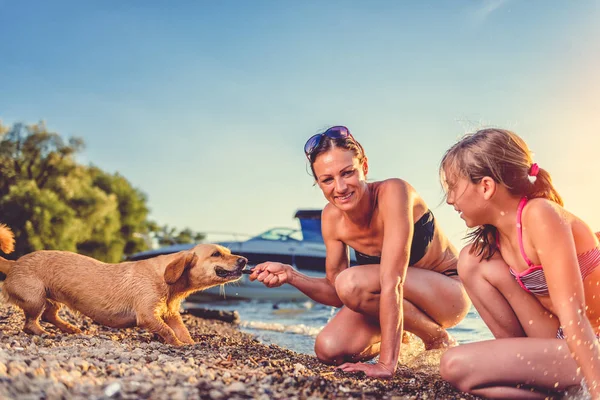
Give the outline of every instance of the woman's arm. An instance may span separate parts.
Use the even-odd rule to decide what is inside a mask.
[[[411,240],[413,233],[413,200],[412,193],[408,184],[400,180],[391,180],[381,187],[378,197],[379,209],[383,222],[383,242],[380,269],[380,282],[381,286],[379,319],[381,330],[381,350],[378,364],[374,366],[370,364],[345,364],[341,366],[343,370],[348,371],[362,370],[369,376],[388,378],[392,377],[397,367],[403,329],[403,284],[408,266]]]
[[[326,278],[309,277],[297,271],[287,264],[268,262],[257,265],[250,276],[250,280],[257,279],[269,287],[275,287],[286,283],[290,284],[298,289],[314,301],[330,306],[341,307],[343,304],[339,298],[335,289],[335,280],[338,274],[349,266],[349,259],[347,246],[337,238],[336,216],[331,208],[326,206],[322,214],[322,232],[326,248]]]
[[[343,305],[336,293],[335,288],[327,278],[310,277],[299,272],[289,265],[276,262],[265,262],[255,266],[252,273],[249,277],[250,281],[258,280],[268,287],[277,287],[287,283],[295,287],[314,301],[327,305],[338,307]]]
[[[545,200],[532,200],[529,209],[524,216],[524,222],[531,241],[544,268],[544,273],[548,285],[550,298],[555,312],[563,329],[570,352],[580,368],[589,387],[593,398],[600,398],[600,349],[593,329],[586,315],[585,296],[574,240],[570,224],[564,215],[564,211],[557,205]]]

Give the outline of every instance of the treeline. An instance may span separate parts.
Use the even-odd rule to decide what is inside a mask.
[[[5,127],[0,121],[0,223],[4,223],[12,229],[16,238],[15,252],[6,258],[17,258],[32,251],[44,249],[67,250],[87,255],[106,262],[119,262],[127,255],[148,249],[153,242],[163,245],[179,243],[190,243],[201,240],[204,235],[187,228],[182,230],[162,225],[148,219],[148,199],[144,193],[131,185],[127,179],[118,173],[110,174],[92,165],[87,166],[77,163],[75,155],[84,149],[84,141],[79,138],[63,139],[59,134],[48,131],[44,123],[29,125],[19,123]]]

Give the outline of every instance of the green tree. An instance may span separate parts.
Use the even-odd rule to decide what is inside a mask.
[[[119,236],[121,237],[120,245],[122,245],[121,251],[125,254],[131,254],[147,249],[147,244],[143,236],[149,232],[149,223],[147,220],[149,210],[147,206],[147,196],[142,192],[131,185],[124,177],[117,173],[113,174],[108,174],[96,167],[91,166],[89,170],[93,186],[98,187],[107,194],[114,195],[117,200],[117,207],[120,218]]]
[[[154,224],[151,230],[153,238],[159,246],[169,246],[177,244],[191,244],[200,242],[204,240],[206,236],[204,233],[196,232],[187,227],[182,230],[178,230],[176,227],[171,227],[167,225],[161,226]]]
[[[195,232],[189,228],[185,228],[179,232],[175,238],[177,243],[181,243],[190,244],[202,241],[205,237],[204,233]]]
[[[147,232],[146,220],[148,212],[145,195],[134,188],[121,176],[107,174],[94,167],[83,166],[77,163],[74,156],[85,147],[81,139],[73,138],[65,142],[58,134],[49,132],[43,123],[32,125],[16,124],[9,128],[0,125],[0,219],[12,228],[16,237],[16,250],[13,257],[17,257],[32,251],[42,249],[59,249],[79,252],[107,262],[117,262],[121,260],[126,250],[138,251],[145,249],[145,242],[134,234]]]
[[[75,157],[84,147],[84,141],[78,138],[71,138],[66,141],[57,133],[49,132],[43,122],[34,125],[16,124],[10,127],[3,126],[0,121],[0,221],[11,227],[16,237],[15,258],[35,250],[50,249],[74,251],[107,262],[119,262],[126,255],[145,250],[154,242],[162,246],[180,243],[194,243],[204,239],[204,234],[195,232],[188,228],[181,230],[166,225],[162,226],[148,219],[147,195],[135,188],[120,173],[110,174],[93,165],[85,166],[77,163]]]

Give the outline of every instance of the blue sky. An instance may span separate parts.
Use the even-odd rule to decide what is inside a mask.
[[[148,195],[152,218],[161,223],[203,231],[231,231],[254,234],[273,226],[297,226],[292,217],[296,208],[319,208],[326,204],[319,189],[313,185],[301,147],[309,136],[331,125],[346,124],[365,148],[370,161],[370,180],[399,177],[411,183],[429,204],[453,242],[459,245],[466,228],[452,208],[444,204],[436,170],[444,151],[464,133],[489,125],[513,129],[527,140],[541,166],[550,172],[568,207],[600,231],[599,185],[596,177],[600,131],[600,0],[562,1],[300,1],[284,0],[262,1],[10,1],[0,0],[0,118],[3,123],[46,121],[48,128],[65,136],[81,136],[88,145],[79,160],[123,175]]]

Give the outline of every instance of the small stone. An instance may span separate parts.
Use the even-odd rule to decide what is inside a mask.
[[[56,400],[63,399],[65,396],[67,390],[64,384],[63,384],[59,382],[54,382],[51,386],[46,389],[46,399],[49,400]]]
[[[151,383],[147,382],[145,383],[140,383],[140,385],[136,392],[140,395],[143,396],[145,396],[152,392],[153,388],[153,386]]]
[[[350,389],[344,386],[342,386],[340,385],[338,389],[340,391],[346,393],[350,392]]]
[[[305,371],[306,371],[306,367],[302,364],[301,363],[297,363],[295,364],[294,365],[294,375],[297,375]]]
[[[12,376],[16,376],[21,374],[24,373],[26,369],[21,365],[17,363],[13,362],[11,362],[8,367],[8,375]]]
[[[243,383],[238,381],[231,384],[225,388],[225,392],[228,393],[232,393],[245,392],[246,390],[246,385]]]
[[[90,364],[86,361],[82,359],[75,359],[74,361],[74,365],[82,371],[85,372],[87,372],[90,366]]]
[[[295,383],[295,379],[289,376],[285,378],[283,382],[284,385],[293,385]]]
[[[118,393],[121,389],[121,384],[118,382],[114,382],[110,384],[104,389],[104,394],[108,397],[112,397]]]
[[[12,386],[13,388],[16,392],[21,394],[30,392],[30,390],[28,382],[24,379],[23,380],[23,375],[20,376],[13,380]]]
[[[209,397],[212,399],[218,400],[223,398],[224,397],[226,396],[222,392],[214,389],[209,391]]]

